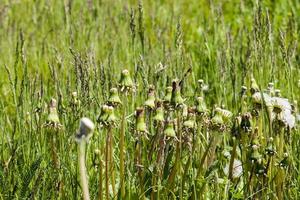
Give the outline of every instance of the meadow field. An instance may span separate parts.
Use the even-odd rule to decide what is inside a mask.
[[[0,200],[25,199],[98,199],[155,200],[174,199],[205,200],[244,199],[267,200],[300,199],[300,134],[299,129],[300,73],[300,1],[296,0],[80,0],[0,0]]]

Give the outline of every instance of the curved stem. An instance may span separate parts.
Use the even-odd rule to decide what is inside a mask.
[[[83,199],[86,200],[90,200],[88,185],[86,169],[85,162],[85,150],[86,142],[84,141],[80,141],[78,145],[78,154],[79,164],[80,174],[82,189],[83,195]]]

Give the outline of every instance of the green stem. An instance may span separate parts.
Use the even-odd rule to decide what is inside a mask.
[[[126,111],[127,101],[127,97],[125,97],[124,100],[123,110],[121,124],[120,141],[119,140],[120,158],[120,181],[121,195],[121,199],[125,199],[125,179],[125,164],[124,160],[125,146],[125,130],[126,126],[125,121]]]
[[[79,142],[78,151],[79,167],[80,171],[81,183],[83,195],[83,199],[86,200],[90,200],[88,185],[87,175],[86,171],[85,160],[85,151],[86,143],[85,141],[81,141]]]
[[[103,180],[102,182],[103,178],[103,173],[102,175],[103,167],[103,163],[101,158],[100,156],[99,167],[99,195],[98,193],[99,197],[99,200],[102,200],[103,198],[103,189],[102,191],[103,185]]]
[[[107,133],[106,142],[105,158],[105,187],[106,195],[106,199],[109,199],[109,162],[110,164],[109,159],[109,150],[110,138],[108,134]]]

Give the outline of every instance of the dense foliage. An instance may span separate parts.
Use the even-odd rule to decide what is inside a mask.
[[[299,47],[300,17],[300,2],[296,0],[264,0],[260,1],[250,0],[215,1],[201,0],[156,1],[88,0],[1,0],[0,5],[0,192],[0,199],[80,199],[87,191],[92,199],[300,199],[299,157],[300,149],[298,125],[299,117],[297,102],[300,98]],[[88,188],[84,188],[82,182],[84,175],[83,170],[87,173]]]

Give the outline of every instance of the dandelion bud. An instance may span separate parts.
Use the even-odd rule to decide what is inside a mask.
[[[133,89],[134,85],[129,73],[130,72],[126,69],[124,69],[121,74],[120,84],[121,88],[121,91]]]
[[[148,98],[145,102],[144,104],[145,106],[151,108],[149,109],[154,109],[155,107],[155,90],[153,85],[150,85],[149,87],[148,94]]]
[[[177,80],[173,80],[172,85],[172,89],[171,104],[175,107],[179,106],[183,104],[184,100],[181,95],[181,89],[179,85],[179,81],[176,79]]]
[[[164,136],[165,135],[169,138],[176,138],[176,135],[174,127],[174,122],[173,120],[169,120],[166,125],[164,132]]]
[[[136,111],[136,130],[139,132],[146,132],[146,126],[144,113],[144,109],[142,108],[137,108]]]
[[[77,142],[81,142],[83,140],[81,139],[85,139],[87,142],[92,135],[92,133],[95,127],[93,122],[88,118],[85,117],[81,119],[80,124],[79,130],[77,134],[76,135],[76,140]]]
[[[156,112],[154,117],[153,119],[158,122],[163,122],[164,120],[164,110],[162,104],[162,102],[158,101],[157,104]]]
[[[60,127],[61,126],[60,121],[58,116],[57,107],[57,103],[55,99],[53,97],[50,101],[49,108],[49,112],[45,125],[47,127],[56,129]]]
[[[111,105],[116,106],[120,104],[122,104],[122,103],[118,94],[118,92],[117,88],[111,88],[110,91],[109,100],[108,98],[108,103]]]
[[[171,102],[172,92],[172,86],[171,88],[170,86],[166,88],[166,93],[164,98],[164,102],[166,103],[170,103]]]
[[[251,78],[251,85],[250,90],[251,94],[253,94],[260,91],[255,79],[253,78]]]

